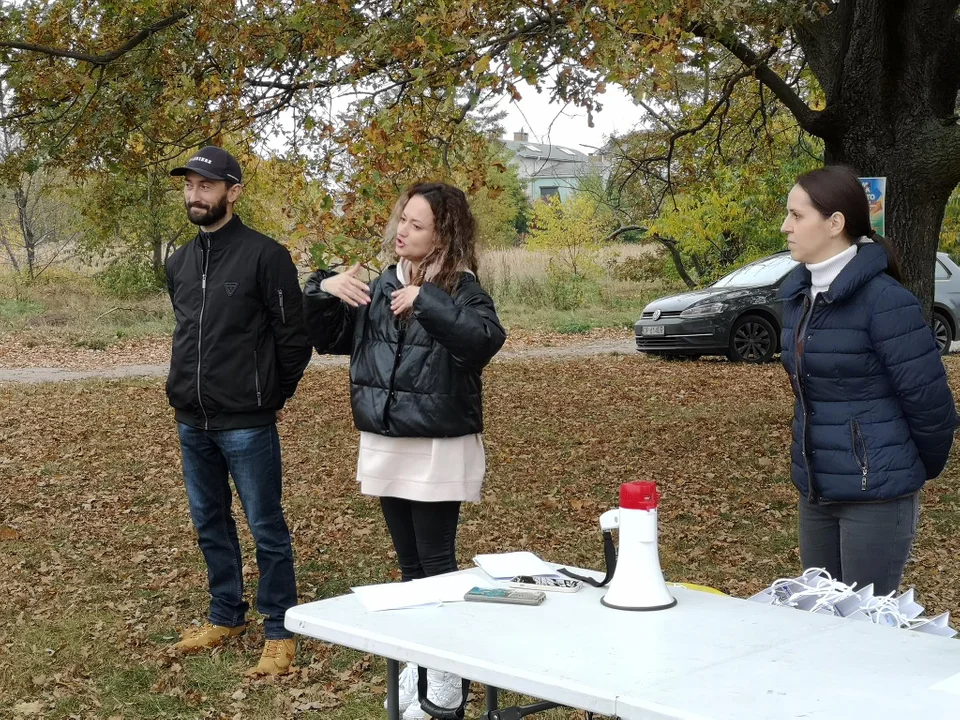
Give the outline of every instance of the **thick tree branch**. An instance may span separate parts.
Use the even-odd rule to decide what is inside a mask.
[[[667,141],[668,146],[666,155],[643,159],[639,162],[631,160],[635,165],[634,169],[629,172],[620,184],[619,191],[623,192],[625,187],[642,168],[650,163],[663,161],[666,167],[668,191],[672,184],[672,162],[677,142],[685,136],[697,134],[707,127],[721,109],[729,106],[729,102],[737,83],[752,74],[751,68],[747,68],[726,78],[720,97],[703,118],[701,122],[693,126],[673,131]],[[721,115],[725,115],[725,110]]]
[[[765,57],[761,56],[733,35],[724,35],[711,26],[702,23],[698,23],[688,28],[694,35],[718,43],[724,47],[742,62],[758,80],[765,84],[790,111],[804,130],[811,134],[823,137],[829,134],[830,127],[824,111],[818,111],[811,109],[788,83],[768,66],[767,61],[773,52],[769,50]]]
[[[618,228],[607,235],[601,242],[605,243],[613,240],[622,234],[634,231],[646,231],[646,227],[639,225],[626,225]]]
[[[82,62],[101,66],[108,65],[131,51],[155,34],[178,23],[190,15],[193,7],[189,7],[149,26],[137,33],[116,49],[106,53],[95,55],[28,43],[22,43],[0,39],[0,48],[6,48],[41,54],[56,57],[72,59]]]
[[[295,82],[286,82],[278,80],[266,80],[252,79],[246,81],[247,86],[266,89],[274,89],[281,90],[285,92],[299,92],[308,90],[325,89],[331,88],[344,83],[338,82],[319,82],[315,80]]]
[[[839,90],[843,69],[843,63],[848,51],[855,8],[855,4],[850,2],[832,4],[829,12],[816,20],[800,22],[792,28],[805,57],[824,91],[829,105]]]
[[[947,127],[941,127],[937,128],[938,133],[943,139],[943,152],[945,157],[951,160],[960,157],[960,125],[953,124]],[[954,162],[950,162],[948,172],[952,172],[952,181],[956,184],[960,184],[960,164]]]
[[[956,122],[958,111],[958,94],[960,94],[960,17],[954,15],[949,24],[943,46],[939,49],[935,63],[934,76],[931,90],[932,100],[936,110],[943,114],[946,121]],[[955,0],[954,5],[960,5],[960,0]]]
[[[662,244],[669,252],[679,275],[688,288],[693,289],[697,286],[686,270],[684,264],[677,241],[657,234],[652,237],[652,239]]]

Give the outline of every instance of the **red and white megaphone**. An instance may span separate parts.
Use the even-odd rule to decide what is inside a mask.
[[[619,529],[619,544],[615,571],[607,592],[601,601],[607,607],[626,610],[663,610],[675,606],[677,601],[668,591],[660,565],[658,551],[658,522],[657,509],[659,496],[655,482],[634,482],[621,485],[620,507],[601,516],[601,527],[612,524]]]
[[[656,484],[651,482],[622,483],[620,494],[620,507],[606,512],[600,518],[607,569],[605,578],[600,581],[562,569],[562,573],[597,587],[608,585],[608,591],[601,601],[607,607],[624,610],[647,611],[668,609],[676,605],[676,600],[668,591],[659,562],[657,508],[659,499]],[[619,551],[614,549],[612,533],[619,530]]]

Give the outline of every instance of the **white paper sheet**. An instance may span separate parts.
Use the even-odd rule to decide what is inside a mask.
[[[397,609],[436,607],[444,603],[462,601],[465,594],[474,587],[496,587],[493,583],[479,576],[471,575],[444,575],[401,583],[390,583],[355,587],[351,589],[368,612],[374,612]]]
[[[473,562],[482,569],[491,577],[499,580],[508,579],[522,575],[537,575],[556,576],[556,572],[532,552],[521,551],[508,553],[476,555]]]

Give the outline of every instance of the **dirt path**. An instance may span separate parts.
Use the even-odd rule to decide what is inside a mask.
[[[54,367],[0,368],[0,383],[39,383],[73,381],[89,379],[118,379],[140,377],[166,377],[168,370],[168,364],[130,364],[91,370],[76,370]],[[636,352],[633,338],[614,338],[580,345],[545,347],[503,351],[495,358],[494,362],[504,362],[551,358],[578,357],[606,354],[632,354]],[[314,356],[310,366],[342,366],[347,364],[347,358],[342,356]]]

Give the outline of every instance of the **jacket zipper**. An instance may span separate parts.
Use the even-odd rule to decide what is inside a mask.
[[[278,289],[279,304],[281,315],[282,323],[286,323],[282,289]]]
[[[205,300],[208,268],[209,264],[210,247],[209,234],[205,238],[207,245],[207,250],[204,256],[204,265],[202,273],[202,295],[198,326],[198,347],[197,370],[197,386],[198,402],[201,410],[204,416],[204,429],[209,431],[209,419],[202,402],[201,385],[202,349],[202,325],[205,306]]]
[[[386,434],[389,434],[389,412],[391,403],[395,395],[395,389],[394,391],[396,373],[401,359],[403,345],[407,324],[406,320],[399,320],[398,344],[390,379],[388,396],[385,404],[383,416],[383,422]]]
[[[261,398],[262,398],[259,374],[258,352],[255,350],[255,382],[256,386],[257,406],[261,408]]]
[[[862,482],[861,487],[862,491],[868,490],[868,472],[869,468],[868,455],[865,441],[858,420],[854,419],[851,423],[851,431],[854,457],[862,473]],[[862,462],[858,449],[858,444],[862,451]]]
[[[812,468],[807,449],[808,421],[807,405],[803,387],[802,356],[806,347],[803,337],[808,327],[814,311],[814,306],[808,295],[804,295],[803,308],[795,337],[795,345],[798,350],[804,348],[796,353],[796,372],[795,380],[797,384],[797,389],[803,414],[803,427],[802,452],[808,477],[808,499],[812,504],[816,499]]]

